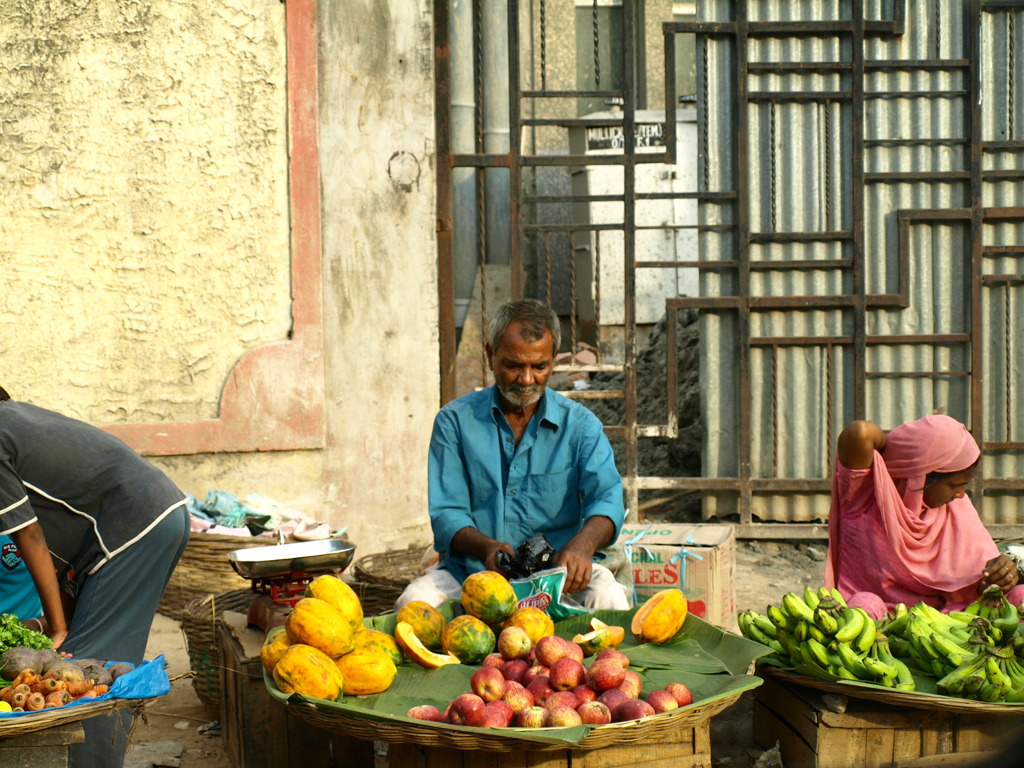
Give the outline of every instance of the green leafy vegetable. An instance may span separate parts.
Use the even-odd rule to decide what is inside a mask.
[[[52,648],[52,641],[44,634],[28,629],[14,614],[0,614],[0,655],[11,648],[23,646],[38,650]]]

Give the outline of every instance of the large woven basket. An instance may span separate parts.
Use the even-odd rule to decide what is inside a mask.
[[[158,606],[158,612],[173,619],[180,620],[184,608],[190,601],[250,586],[251,582],[237,574],[231,567],[228,556],[231,552],[241,549],[276,545],[278,541],[269,537],[251,537],[193,532],[183,555],[174,571]]]
[[[193,686],[200,701],[214,714],[218,713],[221,695],[219,670],[218,666],[217,627],[225,611],[246,612],[255,595],[250,589],[239,589],[200,598],[189,602],[181,613],[181,626],[185,637],[187,653],[193,675]]]
[[[111,698],[98,701],[42,710],[32,713],[25,713],[15,717],[5,717],[0,720],[0,741],[37,732],[58,726],[78,722],[102,714],[106,714],[120,709],[133,708],[133,716],[144,715],[146,706],[153,702],[155,698],[135,699]]]
[[[513,751],[587,750],[664,738],[685,727],[691,728],[702,724],[737,701],[742,693],[738,691],[705,704],[676,710],[640,720],[596,726],[577,744],[571,745],[516,738],[515,729],[496,729],[491,733],[426,721],[411,723],[404,719],[387,719],[363,717],[334,709],[320,708],[313,703],[296,697],[285,702],[290,711],[318,728],[364,740],[386,741],[390,743],[413,743],[430,747],[444,747],[472,751],[508,752]],[[562,729],[549,729],[554,733]]]
[[[410,544],[407,548],[391,550],[367,555],[357,559],[353,566],[353,574],[358,581],[392,587],[401,590],[420,574],[421,562],[430,545]]]

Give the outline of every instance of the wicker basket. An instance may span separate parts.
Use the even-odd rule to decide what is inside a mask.
[[[363,582],[393,587],[401,590],[420,574],[420,564],[430,545],[410,544],[407,548],[393,550],[367,555],[356,560],[353,569],[356,580]]]
[[[219,669],[217,663],[219,649],[216,644],[217,628],[224,611],[246,612],[255,595],[250,589],[239,589],[190,601],[183,610],[181,616],[181,626],[186,640],[186,650],[193,675],[193,686],[199,699],[214,714],[219,712],[221,691]]]
[[[47,709],[32,713],[25,713],[15,717],[5,717],[0,720],[0,741],[37,732],[62,725],[78,722],[101,714],[105,714],[121,709],[132,708],[134,716],[145,715],[145,707],[153,702],[156,698],[135,699],[111,698],[98,701]]]
[[[488,733],[426,721],[411,723],[405,719],[393,720],[361,716],[357,713],[319,707],[298,697],[289,698],[285,704],[291,712],[315,726],[336,733],[364,740],[385,741],[392,743],[413,743],[430,747],[444,747],[473,751],[478,750],[494,752],[566,750],[590,750],[666,737],[682,728],[700,725],[738,700],[743,692],[737,691],[705,704],[676,710],[640,720],[596,726],[577,744],[544,742],[516,737],[514,729]],[[532,729],[536,733],[549,729]],[[560,729],[551,729],[554,736]]]
[[[363,581],[345,581],[354,590],[362,605],[364,617],[378,616],[394,612],[394,603],[403,591],[402,587],[376,583],[370,583]]]
[[[240,549],[276,545],[278,541],[269,537],[252,537],[192,532],[189,542],[170,580],[158,606],[158,612],[176,620],[181,619],[183,609],[190,601],[250,586],[250,580],[239,576],[232,568],[227,557],[230,553]]]

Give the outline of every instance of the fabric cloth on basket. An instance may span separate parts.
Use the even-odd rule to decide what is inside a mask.
[[[825,584],[837,587],[851,605],[862,607],[877,620],[898,603],[912,605],[922,600],[942,610],[958,610],[979,597],[975,588],[987,561],[997,556],[999,551],[967,495],[931,509],[922,505],[926,476],[932,472],[959,472],[971,466],[981,456],[978,446],[964,425],[948,416],[934,415],[900,425],[887,434],[884,455],[876,452],[871,468],[850,470],[836,460],[833,478]],[[1024,587],[1017,586],[1006,595],[1016,605],[1024,599]]]

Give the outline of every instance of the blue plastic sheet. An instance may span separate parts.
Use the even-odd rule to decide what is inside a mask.
[[[170,682],[165,669],[165,657],[161,655],[150,661],[145,661],[133,670],[118,677],[113,683],[107,693],[94,697],[81,697],[63,706],[62,709],[113,698],[128,699],[145,699],[166,695],[170,690]],[[21,717],[52,710],[45,709],[25,712],[0,712],[0,717]],[[108,667],[117,662],[108,662]]]

